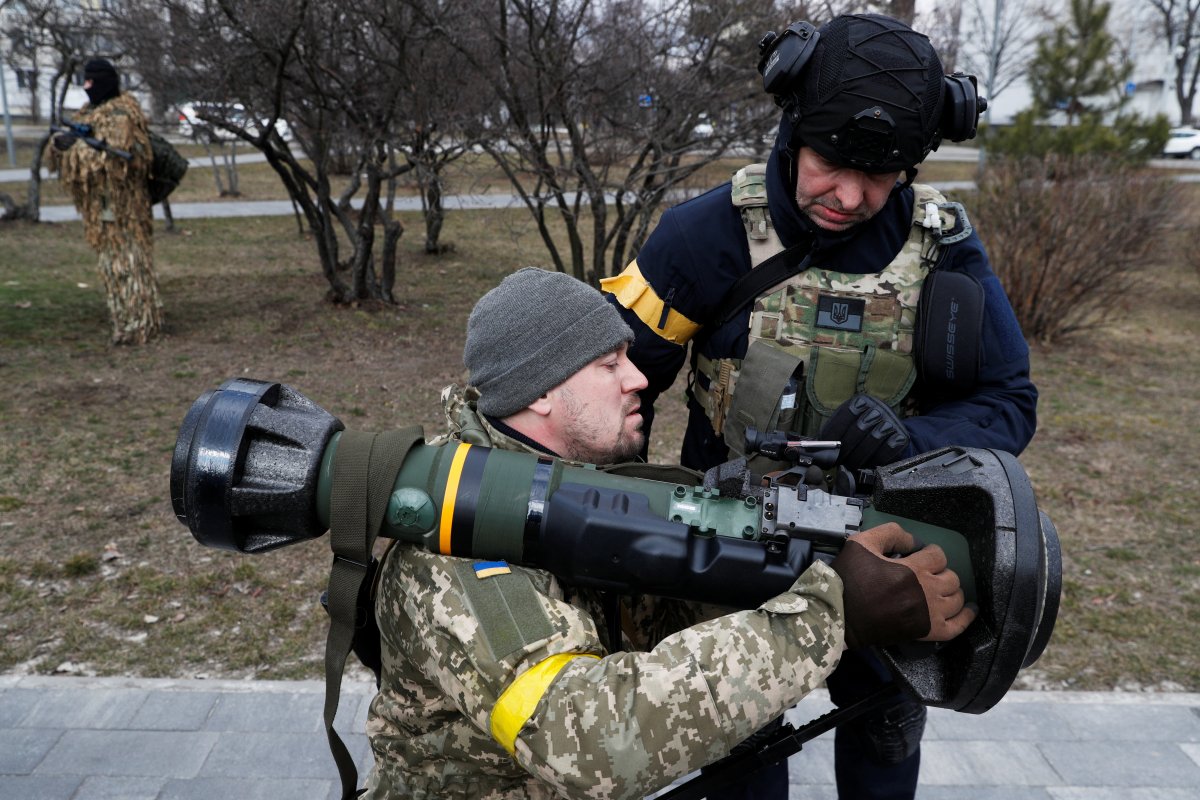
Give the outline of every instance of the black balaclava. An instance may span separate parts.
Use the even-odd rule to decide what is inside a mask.
[[[119,76],[114,66],[107,59],[96,58],[88,61],[84,68],[84,79],[92,81],[92,86],[86,90],[91,105],[98,106],[110,99],[119,95]]]
[[[820,28],[816,48],[799,81],[784,100],[785,114],[791,121],[787,144],[791,150],[808,145],[828,161],[874,173],[905,171],[917,166],[940,141],[938,131],[944,92],[943,66],[928,38],[895,19],[878,14],[841,15]]]

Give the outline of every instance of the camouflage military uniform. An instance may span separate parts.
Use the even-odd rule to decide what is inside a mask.
[[[597,598],[563,585],[546,572],[512,566],[508,573],[480,579],[472,560],[440,556],[398,544],[384,560],[376,607],[384,650],[382,688],[372,704],[368,729],[377,764],[368,781],[367,798],[639,798],[720,757],[817,686],[836,664],[843,648],[841,581],[831,569],[817,562],[786,592],[755,609],[705,619],[706,609],[653,598],[626,599],[622,606],[623,643],[610,648]],[[491,427],[461,395],[446,396],[453,437],[499,447],[529,450]],[[512,703],[513,689],[533,687],[514,723],[497,719]]]
[[[147,183],[152,159],[147,122],[134,96],[123,93],[96,106],[85,106],[74,121],[92,126],[92,136],[132,155],[131,161],[92,148],[79,140],[63,153],[52,147],[47,150],[49,168],[57,171],[83,219],[88,243],[99,255],[99,267],[106,290],[114,343],[143,343],[156,335],[163,325],[162,305],[153,265],[152,211]]]

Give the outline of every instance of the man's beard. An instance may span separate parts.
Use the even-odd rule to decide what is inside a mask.
[[[640,427],[632,434],[626,431],[625,421],[630,413],[640,404],[637,395],[628,398],[623,404],[619,431],[616,440],[609,445],[601,444],[599,440],[604,433],[597,426],[594,420],[585,418],[584,406],[569,390],[564,393],[569,419],[568,429],[564,436],[567,451],[561,455],[570,460],[601,465],[611,464],[629,460],[640,454],[644,440]]]

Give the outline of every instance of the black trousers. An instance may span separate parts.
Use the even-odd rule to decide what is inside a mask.
[[[896,764],[881,764],[872,748],[864,744],[863,726],[869,726],[882,715],[912,702],[907,695],[898,690],[893,704],[886,705],[859,720],[835,729],[835,775],[840,800],[913,800],[919,776],[920,758],[919,744],[912,755]],[[847,706],[865,697],[892,680],[888,669],[868,651],[847,651],[827,681],[832,701],[839,707]],[[749,774],[737,784],[709,795],[707,800],[789,800],[788,763],[782,762]]]

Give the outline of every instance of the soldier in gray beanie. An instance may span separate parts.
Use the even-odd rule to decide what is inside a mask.
[[[959,584],[936,545],[897,560],[883,554],[913,550],[916,542],[894,522],[854,536],[846,579],[818,558],[791,588],[756,609],[717,614],[711,606],[574,585],[544,569],[459,556],[398,539],[380,565],[375,604],[381,656],[379,695],[371,702],[368,728],[375,759],[363,800],[416,796],[464,800],[477,797],[642,797],[725,755],[739,742],[796,703],[832,670],[847,642],[865,647],[927,632],[930,640],[948,640],[972,621]],[[537,454],[539,475],[552,475],[553,455],[593,464],[615,475],[670,474],[695,485],[701,477],[680,468],[620,463],[640,450],[643,440],[639,395],[647,380],[628,358],[630,331],[598,290],[565,275],[524,268],[482,298],[469,318],[465,359],[474,386],[443,392],[449,433],[436,444],[453,443],[457,501],[480,511],[489,503],[472,471],[473,447]],[[469,511],[472,536],[497,537],[496,519]],[[526,532],[550,508],[530,489]],[[661,564],[647,550],[641,567],[651,571]],[[449,528],[467,518],[455,506]]]
[[[479,410],[489,416],[503,418],[520,411],[598,357],[614,351],[634,337],[616,309],[594,288],[565,274],[528,267],[511,274],[480,299],[469,316],[464,361],[470,373],[470,383],[480,391]]]

